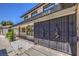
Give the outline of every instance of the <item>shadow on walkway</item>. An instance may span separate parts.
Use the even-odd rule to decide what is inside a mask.
[[[2,49],[1,51],[0,49],[0,56],[8,56],[6,49]]]

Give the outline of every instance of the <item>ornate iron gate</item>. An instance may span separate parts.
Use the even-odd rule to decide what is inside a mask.
[[[57,18],[47,21],[36,23],[34,25],[34,30],[35,28],[34,34],[36,35],[34,35],[36,39],[35,38],[35,42],[37,40],[39,41],[37,43],[41,45],[55,49],[61,51],[72,55],[76,55],[76,44],[77,40],[76,33],[76,21],[75,17],[76,19],[75,14],[72,15],[69,15],[58,18]]]

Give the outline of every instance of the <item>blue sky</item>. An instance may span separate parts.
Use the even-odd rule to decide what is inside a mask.
[[[23,20],[19,17],[22,15],[26,12],[38,4],[34,3],[0,3],[0,22],[3,21],[11,21],[15,24],[16,24],[22,21]]]

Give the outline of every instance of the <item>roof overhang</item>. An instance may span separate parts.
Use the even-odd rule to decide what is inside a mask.
[[[19,17],[21,18],[25,16],[26,15],[39,7],[44,4],[46,3],[40,3],[38,4],[31,9],[26,12],[26,13]]]

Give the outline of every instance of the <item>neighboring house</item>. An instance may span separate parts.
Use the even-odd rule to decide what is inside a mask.
[[[0,35],[6,35],[10,27],[9,25],[7,26],[0,26]]]
[[[79,44],[78,40],[79,34],[79,15],[78,17],[79,13],[79,4],[71,3],[41,3],[43,4],[39,4],[27,12],[20,17],[23,18],[23,22],[21,22],[13,26],[13,27],[16,31],[15,32],[17,36],[26,38],[26,39],[34,41],[34,43],[39,44],[46,47],[51,48],[56,50],[61,51],[68,54],[73,55],[79,55]]]

